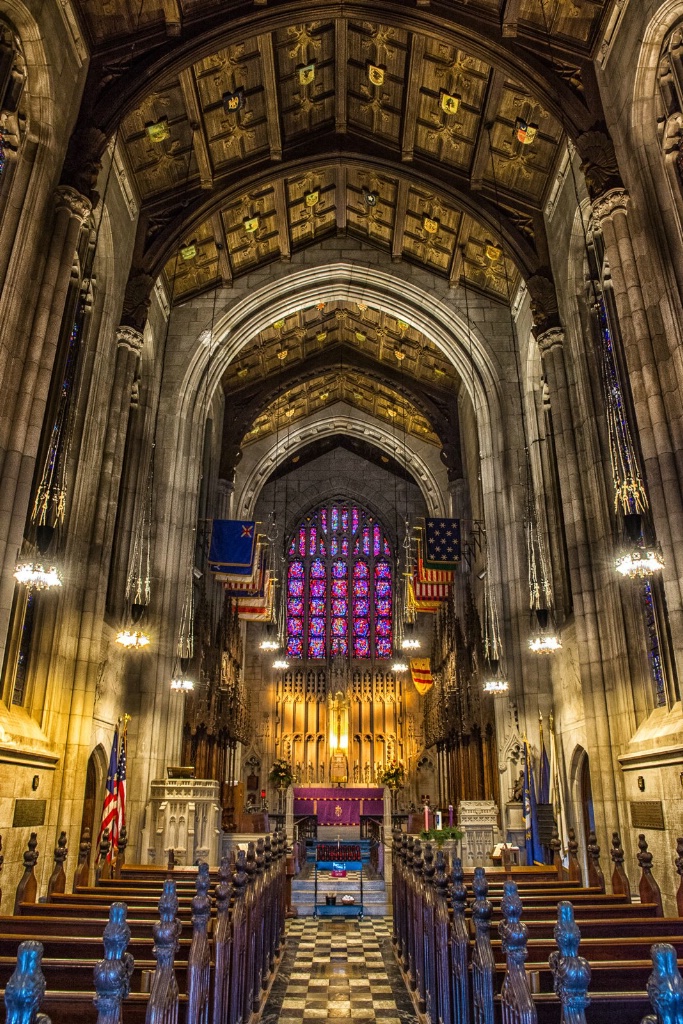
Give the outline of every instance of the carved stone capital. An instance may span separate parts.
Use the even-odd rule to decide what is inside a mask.
[[[72,187],[67,185],[60,185],[55,190],[54,196],[56,210],[65,209],[73,216],[79,218],[82,223],[89,215],[92,209],[92,205],[89,199]]]
[[[564,329],[560,327],[554,327],[539,334],[536,339],[540,351],[542,355],[550,352],[556,347],[560,348],[564,345],[565,334]]]
[[[116,330],[117,343],[119,347],[127,348],[135,354],[139,354],[142,349],[143,343],[143,333],[127,325],[120,325]]]
[[[617,211],[627,212],[629,201],[629,194],[625,188],[620,187],[612,189],[603,195],[595,199],[592,206],[594,218],[600,223],[609,218]]]

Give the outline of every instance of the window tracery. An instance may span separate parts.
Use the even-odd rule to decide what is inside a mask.
[[[321,506],[302,522],[292,538],[288,551],[287,576],[287,653],[290,658],[316,660],[339,657],[382,660],[391,658],[393,651],[393,555],[391,545],[382,527],[370,513],[358,505],[338,500]]]

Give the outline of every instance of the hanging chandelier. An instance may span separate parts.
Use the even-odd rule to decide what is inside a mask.
[[[484,692],[493,695],[501,695],[509,693],[509,684],[497,658],[491,658],[486,660],[483,688]]]
[[[21,563],[16,566],[14,574],[15,579],[30,590],[39,591],[61,587],[62,583],[61,575],[55,566],[50,566],[46,568],[40,563]]]
[[[561,649],[562,645],[560,638],[554,626],[549,610],[544,608],[535,608],[536,628],[529,638],[528,645],[531,652],[539,654],[551,654]]]
[[[192,679],[184,678],[179,675],[174,675],[171,681],[170,687],[172,691],[181,692],[189,692],[194,690],[194,682]]]
[[[272,667],[276,670],[280,670],[284,671],[289,668],[289,662],[285,659],[274,659]]]
[[[280,645],[279,640],[274,629],[274,623],[269,623],[266,628],[266,632],[259,644],[259,649],[264,652],[275,652],[279,650]]]
[[[410,622],[405,624],[405,629],[403,638],[401,644],[402,650],[416,650],[420,648],[421,644],[420,640],[415,634],[415,630],[414,623]]]
[[[506,680],[498,679],[490,679],[485,681],[483,686],[484,692],[494,696],[499,695],[506,695],[509,691],[509,684]]]
[[[623,576],[633,579],[641,579],[648,578],[663,570],[665,565],[661,548],[659,544],[649,545],[644,542],[642,523],[642,516],[638,513],[624,514],[624,526],[626,538],[621,551],[615,560],[615,570]]]
[[[397,661],[392,664],[392,671],[397,672],[404,672],[408,670],[408,666],[405,662],[401,661]]]
[[[120,645],[129,650],[141,650],[148,646],[151,642],[149,635],[142,630],[123,629],[119,631],[116,637],[116,642]]]

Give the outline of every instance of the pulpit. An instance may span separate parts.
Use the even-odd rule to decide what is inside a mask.
[[[469,867],[491,865],[491,853],[497,841],[498,833],[498,807],[494,801],[463,801],[459,805],[459,816],[458,827],[465,833],[462,842],[462,858],[464,866]]]
[[[213,866],[219,864],[219,846],[221,831],[220,784],[214,780],[182,779],[152,780],[149,800],[146,811],[146,824],[143,830],[142,863],[166,864],[169,849],[173,849],[176,865],[192,865],[201,859]]]

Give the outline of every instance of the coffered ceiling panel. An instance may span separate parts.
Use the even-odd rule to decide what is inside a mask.
[[[357,23],[351,22],[348,29],[348,110],[349,122],[363,131],[399,143],[405,84],[408,68],[408,33],[399,29],[369,22]]]
[[[323,23],[313,22],[291,26],[274,33],[273,42],[276,54],[276,64],[279,86],[278,90],[284,138],[291,139],[334,123],[334,91],[335,81],[334,22]]]

